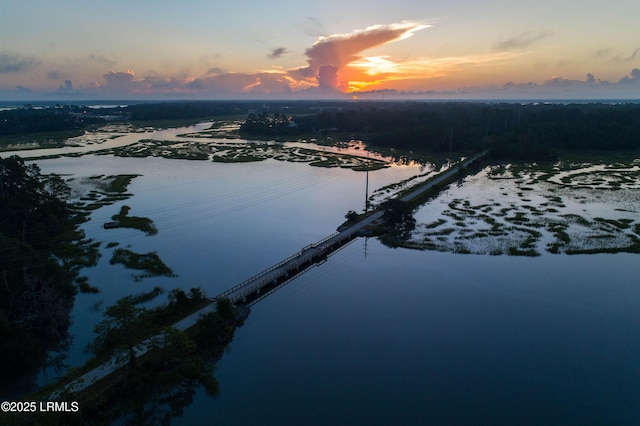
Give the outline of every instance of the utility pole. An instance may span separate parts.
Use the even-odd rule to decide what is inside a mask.
[[[369,176],[369,152],[367,152],[366,172],[366,176],[365,197],[365,214],[368,213],[369,202],[368,197]]]
[[[452,159],[452,147],[453,133],[453,129],[451,129],[450,138],[450,149],[449,162],[449,166],[451,165]]]

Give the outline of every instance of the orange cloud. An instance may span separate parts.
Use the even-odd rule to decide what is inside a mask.
[[[341,75],[343,69],[351,63],[361,60],[360,52],[394,41],[408,38],[415,32],[429,27],[428,25],[415,23],[399,23],[388,25],[377,25],[345,34],[338,34],[319,38],[312,47],[306,50],[308,66],[289,72],[294,78],[304,80],[311,83],[315,80],[320,88],[335,89],[341,88],[340,81],[344,80]]]
[[[461,72],[474,70],[479,74],[483,74],[479,70],[485,69],[489,70],[493,67],[514,59],[525,53],[501,52],[490,52],[485,54],[459,57],[398,59],[387,56],[364,57],[347,65],[342,72],[341,75],[350,91],[374,90],[379,89],[419,90],[429,86],[428,81],[461,74]]]

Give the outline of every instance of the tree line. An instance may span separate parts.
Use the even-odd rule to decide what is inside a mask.
[[[560,150],[597,150],[640,149],[640,105],[636,104],[531,104],[525,105],[509,103],[497,104],[454,102],[441,103],[399,102],[378,103],[370,102],[345,104],[341,107],[328,108],[316,113],[302,116],[291,116],[286,121],[278,114],[250,115],[240,130],[248,134],[269,134],[282,135],[329,132],[336,131],[356,134],[371,146],[409,151],[419,150],[432,153],[448,153],[451,148],[458,152],[474,152],[488,149],[493,159],[525,161],[553,159]]]
[[[43,175],[36,164],[26,164],[17,155],[0,159],[0,351],[3,355],[3,361],[0,365],[0,373],[4,378],[19,374],[42,363],[46,348],[54,346],[65,338],[70,322],[70,313],[77,290],[74,282],[81,263],[90,262],[82,248],[73,242],[83,239],[76,225],[83,219],[76,215],[68,201],[71,190],[58,175]]]
[[[103,118],[87,112],[87,109],[79,106],[61,106],[37,109],[28,105],[22,108],[0,111],[0,136],[21,135],[33,133],[65,131],[83,129],[88,126],[94,124],[100,124],[106,122]]]
[[[60,106],[38,109],[29,106],[0,112],[0,136],[62,130],[84,129],[87,125],[104,123],[104,115],[121,116],[123,121],[185,119],[209,119],[221,116],[246,114],[247,118],[241,125],[240,133],[245,136],[273,137],[348,132],[375,147],[408,151],[423,151],[433,153],[446,153],[452,148],[457,152],[472,152],[489,149],[491,157],[498,160],[530,161],[555,158],[559,150],[598,150],[637,149],[640,142],[640,104],[629,103],[621,104],[590,103],[586,104],[538,104],[458,102],[374,101],[203,101],[189,102],[138,103],[123,107],[93,108],[78,106]]]

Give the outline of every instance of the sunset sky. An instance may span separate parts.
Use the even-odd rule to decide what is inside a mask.
[[[332,1],[283,1],[127,0],[82,1],[72,0],[3,0],[0,16],[0,100],[137,99],[372,98],[393,97],[447,99],[593,99],[597,98],[640,99],[640,0],[539,0],[535,2],[496,0],[460,0]]]

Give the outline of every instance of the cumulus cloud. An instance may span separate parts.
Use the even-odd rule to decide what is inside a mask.
[[[319,67],[317,79],[318,79],[318,87],[322,89],[335,89],[338,85],[338,76],[337,78],[338,67],[331,65],[323,65]]]
[[[507,50],[524,49],[528,47],[532,44],[538,41],[553,35],[547,31],[541,32],[526,32],[521,34],[502,41],[495,43],[492,50],[498,50],[502,51]]]
[[[631,76],[626,76],[619,81],[619,84],[623,85],[627,85],[631,84],[636,85],[640,85],[640,69],[636,68],[634,68],[631,72]]]
[[[286,48],[282,47],[280,47],[272,50],[267,56],[271,59],[277,59],[287,53],[287,52]]]
[[[111,89],[118,90],[127,90],[131,88],[134,80],[135,75],[132,69],[128,69],[130,70],[117,72],[110,71],[106,74],[102,76],[107,82],[106,86]]]
[[[185,84],[185,88],[203,93],[221,93],[230,95],[243,93],[258,94],[287,94],[291,93],[291,86],[295,83],[286,74],[280,73],[261,72],[259,73],[229,73],[198,78]]]
[[[18,73],[27,71],[33,68],[38,65],[39,61],[34,58],[28,57],[24,57],[18,54],[0,53],[0,74],[11,73]]]
[[[205,81],[201,78],[197,78],[193,80],[186,83],[185,82],[185,86],[188,90],[192,90],[198,92],[204,91],[207,89],[207,85]]]
[[[337,78],[330,77],[330,71],[335,69],[335,75],[343,67],[362,58],[358,55],[365,50],[391,42],[409,37],[415,32],[428,27],[428,25],[413,23],[400,23],[396,24],[373,26],[346,34],[338,34],[319,38],[305,53],[307,57],[308,66],[296,70],[298,77],[305,79],[320,79],[319,70],[323,69],[323,84],[327,85],[331,81],[337,86]],[[321,68],[323,67],[333,67],[335,68]]]

